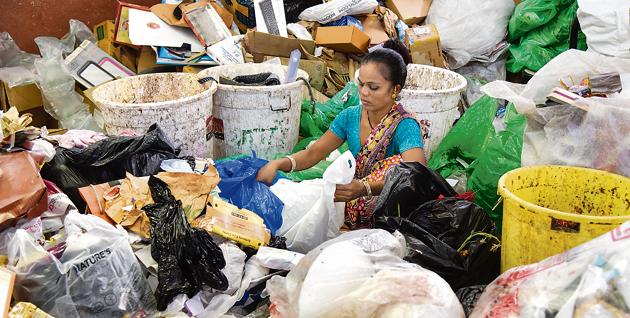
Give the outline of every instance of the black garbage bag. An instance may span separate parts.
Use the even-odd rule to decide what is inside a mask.
[[[322,4],[324,2],[321,0],[284,0],[285,17],[287,23],[294,23],[299,21],[299,15],[305,10],[316,5]]]
[[[476,285],[462,288],[456,291],[455,293],[461,304],[464,309],[466,317],[469,317],[472,312],[477,301],[485,289],[486,285]]]
[[[147,205],[143,208],[150,220],[151,248],[152,257],[158,262],[158,286],[155,294],[158,310],[164,310],[175,296],[179,294],[186,294],[192,298],[204,285],[217,290],[227,290],[229,281],[220,270],[227,266],[222,252],[213,240],[209,233],[204,230],[193,228],[188,224],[180,201],[173,197],[166,183],[151,175],[148,183],[155,203]]]
[[[450,186],[446,180],[437,173],[423,165],[419,163],[410,162],[397,165],[388,172],[385,180],[384,187],[378,199],[374,214],[375,217],[384,216],[390,216],[407,217],[411,211],[413,211],[426,202],[437,199],[441,195],[448,197],[457,195],[456,191]]]
[[[219,82],[221,84],[243,86],[268,86],[279,85],[281,84],[278,75],[270,72],[265,72],[261,73],[248,75],[243,75],[237,76],[232,79],[225,77],[220,77]]]
[[[155,174],[160,171],[160,164],[163,160],[177,158],[179,150],[175,148],[163,131],[155,123],[149,129],[145,135],[134,137],[112,137],[98,142],[83,149],[68,149],[58,148],[52,161],[44,165],[41,170],[42,177],[55,183],[63,192],[67,194],[80,211],[85,211],[85,204],[78,192],[77,189],[92,184],[100,184],[126,178],[124,173],[129,172],[135,176],[146,176]]]
[[[500,255],[500,242],[497,236],[496,226],[483,209],[471,202],[456,198],[444,198],[446,199],[429,201],[410,213],[408,217],[381,217],[376,220],[376,227],[391,231],[398,230],[405,236],[407,245],[408,254],[404,259],[419,265],[438,274],[449,283],[454,290],[464,287],[492,282],[499,275]]]

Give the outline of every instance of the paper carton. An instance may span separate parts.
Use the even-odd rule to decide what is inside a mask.
[[[405,44],[409,47],[412,60],[414,64],[432,65],[433,66],[445,68],[447,67],[444,57],[441,51],[439,33],[434,25],[426,25],[418,27],[418,26],[406,30],[405,39]]]
[[[42,96],[41,92],[35,84],[31,84],[16,86],[10,89],[6,83],[0,82],[0,88],[3,92],[2,94],[7,98],[0,101],[3,110],[8,110],[11,106],[16,107],[19,112],[21,112],[42,106],[43,104]]]
[[[290,52],[298,48],[302,53],[313,55],[315,48],[315,42],[306,40],[294,39],[288,38],[255,31],[249,31],[244,38],[244,46],[246,51],[254,56],[254,61],[258,63],[264,61],[264,56],[283,57],[290,57]]]
[[[319,27],[316,32],[315,43],[320,46],[328,47],[338,52],[347,53],[362,54],[367,52],[370,41],[370,37],[366,34],[354,26],[334,26],[330,27]]]
[[[387,8],[388,8],[398,15],[399,18],[408,25],[418,24],[423,21],[426,17],[431,6],[432,0],[387,0],[386,3]]]

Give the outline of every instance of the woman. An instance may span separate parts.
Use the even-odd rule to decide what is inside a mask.
[[[327,157],[331,152],[338,148],[346,141],[357,162],[355,178],[350,184],[336,186],[335,201],[346,202],[345,223],[348,229],[371,228],[376,199],[382,190],[386,173],[393,166],[403,161],[427,164],[424,154],[420,127],[411,114],[395,101],[405,83],[407,74],[406,65],[410,59],[407,50],[399,41],[389,40],[382,49],[378,49],[366,55],[362,61],[357,81],[361,104],[342,111],[335,119],[326,133],[310,147],[291,156],[270,162],[259,171],[257,179],[270,185],[278,170],[287,172],[308,169]]]

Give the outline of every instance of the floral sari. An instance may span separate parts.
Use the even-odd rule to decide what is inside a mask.
[[[396,104],[375,128],[371,132],[365,144],[358,153],[356,161],[356,169],[355,178],[362,180],[366,180],[369,182],[383,181],[389,169],[402,161],[402,156],[399,154],[385,159],[387,149],[394,137],[398,124],[404,119],[409,118],[413,118],[413,115],[406,111],[401,104]],[[374,196],[370,201],[367,197],[362,197],[347,203],[345,211],[345,225],[351,230],[373,227],[373,213],[376,206],[376,202],[378,197]]]

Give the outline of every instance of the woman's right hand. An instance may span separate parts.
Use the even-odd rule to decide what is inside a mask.
[[[273,182],[279,169],[279,165],[277,160],[273,160],[275,161],[271,161],[261,168],[257,174],[257,180],[264,183],[270,186]]]

